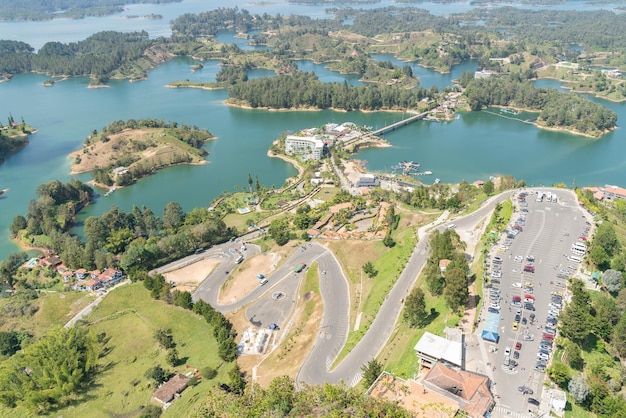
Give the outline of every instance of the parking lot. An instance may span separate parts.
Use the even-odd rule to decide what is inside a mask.
[[[487,346],[488,363],[494,384],[492,390],[496,397],[497,405],[493,412],[494,416],[519,416],[549,411],[548,399],[542,399],[544,372],[551,359],[552,351],[552,341],[557,333],[558,315],[567,297],[566,283],[568,278],[574,274],[579,265],[576,261],[573,244],[584,242],[589,232],[589,226],[573,192],[561,189],[529,189],[514,195],[515,210],[505,232],[491,250],[486,262],[486,271],[491,284],[485,289],[485,303],[480,328],[490,322],[492,329],[496,320],[499,342],[495,345],[482,340]]]

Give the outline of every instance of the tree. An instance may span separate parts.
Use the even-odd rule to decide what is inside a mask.
[[[568,383],[568,389],[569,393],[573,396],[577,403],[582,404],[586,399],[590,391],[589,385],[587,383],[584,377],[581,373],[577,373]]]
[[[191,293],[187,291],[182,291],[175,289],[172,294],[172,302],[174,305],[182,307],[186,309],[191,309],[193,304],[192,297]]]
[[[425,295],[421,288],[415,287],[406,298],[403,317],[410,327],[421,327],[426,321],[427,317]]]
[[[160,344],[162,348],[168,350],[176,347],[176,343],[174,342],[172,334],[170,329],[165,329],[161,328],[156,331],[154,335],[155,340]]]
[[[252,193],[252,189],[253,181],[251,174],[249,172],[248,176],[248,180],[247,181],[249,186],[249,190],[251,194]]]
[[[276,242],[280,246],[285,245],[289,240],[289,234],[290,232],[289,227],[289,223],[288,219],[284,218],[285,219],[277,219],[272,221],[269,226],[268,231],[270,235]]]
[[[569,367],[565,364],[559,361],[555,360],[552,364],[547,370],[547,374],[549,375],[552,380],[560,386],[564,385],[569,380],[570,376],[570,371]]]
[[[602,281],[607,289],[611,293],[618,293],[622,287],[622,272],[613,269],[609,269],[604,271],[602,275]]]
[[[495,188],[494,184],[492,180],[488,180],[488,181],[484,183],[483,188],[484,193],[488,196],[489,196],[494,193]]]
[[[364,385],[368,388],[375,382],[383,371],[383,365],[378,360],[374,358],[360,368],[363,373],[362,376],[364,380]]]
[[[371,278],[375,277],[378,273],[378,271],[374,268],[373,264],[369,261],[363,265],[363,272],[370,278]]]
[[[272,416],[287,416],[294,406],[295,396],[295,387],[293,382],[289,376],[282,376],[272,380],[269,387],[266,392],[265,400],[269,410],[270,409],[277,414]]]
[[[244,379],[244,375],[237,363],[235,363],[232,369],[228,373],[230,386],[233,393],[240,395],[244,393],[246,382]]]
[[[166,356],[166,361],[173,367],[177,366],[179,362],[180,361],[178,352],[176,348],[175,347],[168,350]]]
[[[210,380],[216,377],[218,373],[217,370],[211,367],[207,366],[200,369],[200,375],[205,379]]]
[[[184,218],[184,214],[183,210],[181,206],[178,202],[170,202],[164,207],[163,222],[165,227],[169,229],[176,230],[183,222]]]
[[[452,268],[448,267],[446,270],[445,279],[444,297],[448,306],[453,310],[458,310],[466,305],[469,299],[468,283],[467,279],[466,270],[459,267]]]
[[[18,216],[15,216],[10,226],[10,231],[13,236],[17,236],[18,232],[21,230],[26,229],[27,225],[27,221],[26,218],[20,215],[16,215]]]
[[[613,330],[612,344],[621,356],[624,357],[626,356],[626,315],[622,315],[620,319]]]
[[[21,347],[19,336],[20,334],[15,331],[8,331],[4,332],[0,332],[0,354],[7,356],[11,356],[17,352]]]
[[[157,385],[160,384],[165,381],[167,376],[166,375],[165,370],[161,367],[157,365],[156,367],[151,368],[146,371],[145,375],[147,378],[152,379],[156,381]]]
[[[388,231],[385,237],[382,242],[383,242],[384,245],[389,248],[393,247],[396,244],[394,240],[391,235],[390,231]]]
[[[163,412],[163,408],[160,407],[156,405],[153,405],[149,404],[151,405],[146,405],[141,411],[139,418],[159,418]]]

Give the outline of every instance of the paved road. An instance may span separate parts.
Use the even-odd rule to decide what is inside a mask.
[[[404,270],[385,300],[372,324],[359,343],[352,351],[334,370],[330,371],[330,367],[346,342],[349,325],[349,293],[347,281],[339,264],[330,251],[316,243],[307,244],[306,249],[299,249],[276,271],[268,277],[269,283],[256,289],[235,303],[224,305],[217,305],[219,289],[233,265],[235,259],[226,257],[225,261],[202,283],[193,295],[194,300],[201,299],[209,303],[217,310],[224,313],[238,309],[256,301],[246,312],[248,318],[263,325],[285,319],[299,282],[304,275],[294,273],[293,268],[302,261],[308,265],[313,261],[318,261],[320,273],[326,270],[326,274],[320,274],[320,290],[324,303],[324,313],[316,343],[300,370],[296,380],[297,385],[308,384],[337,383],[341,381],[349,385],[356,385],[361,379],[361,366],[379,354],[393,332],[403,306],[400,300],[405,298],[414,284],[428,257],[428,238],[431,233],[422,227],[419,234],[419,240]],[[458,228],[472,230],[491,213],[496,204],[506,199],[513,192],[506,192],[491,198],[476,212],[454,220]],[[270,302],[272,293],[284,290],[286,294],[285,303]],[[219,256],[221,249],[216,246],[210,256]],[[442,230],[447,226],[439,220],[434,226]],[[271,305],[270,312],[262,312]]]
[[[325,382],[337,383],[341,381],[350,386],[356,385],[361,379],[361,366],[377,356],[387,342],[395,327],[403,306],[400,300],[405,298],[413,286],[423,267],[428,257],[427,249],[429,233],[425,231],[424,236],[420,234],[418,242],[405,268],[394,286],[383,303],[376,317],[368,330],[359,343],[343,361],[333,370],[329,372],[329,366],[336,358],[335,348],[330,346],[324,339],[319,338],[309,356],[303,365],[297,377],[297,384],[320,384]],[[492,211],[496,203],[501,202],[510,196],[511,192],[506,192],[488,200],[485,205],[475,212],[464,217],[454,220],[458,228],[466,228],[471,231]],[[335,305],[326,299],[335,296],[322,293],[325,309],[324,315],[325,319],[332,313],[326,311],[328,305]],[[442,230],[447,226],[443,225],[437,227]]]

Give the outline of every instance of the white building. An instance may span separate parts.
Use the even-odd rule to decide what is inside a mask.
[[[302,136],[288,135],[285,141],[285,150],[286,154],[292,154],[309,155],[311,159],[317,160],[321,159],[323,152],[324,142],[316,136]]]
[[[456,341],[451,341],[428,332],[425,332],[414,348],[420,361],[420,366],[429,368],[439,361],[445,364],[458,367],[463,369],[463,348],[461,343]]]

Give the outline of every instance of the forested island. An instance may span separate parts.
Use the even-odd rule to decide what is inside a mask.
[[[99,132],[95,130],[84,142],[82,150],[76,151],[70,155],[74,160],[72,167],[72,173],[92,172],[95,182],[108,186],[125,186],[144,176],[166,167],[179,164],[206,164],[205,156],[209,153],[203,148],[204,142],[215,138],[210,132],[185,125],[179,126],[177,122],[169,123],[153,119],[139,120],[132,120],[125,121],[117,121],[110,124]]]
[[[68,18],[77,19],[89,16],[105,16],[121,12],[124,10],[123,6],[129,4],[162,4],[183,1],[181,0],[52,0],[48,1],[34,0],[0,0],[0,20],[13,21],[33,20],[37,21],[42,20],[50,20],[56,18]]]
[[[35,130],[24,122],[23,117],[20,122],[16,122],[13,116],[9,113],[8,120],[8,124],[4,125],[0,121],[0,163],[3,161],[7,154],[18,150],[28,144],[28,137]]]

